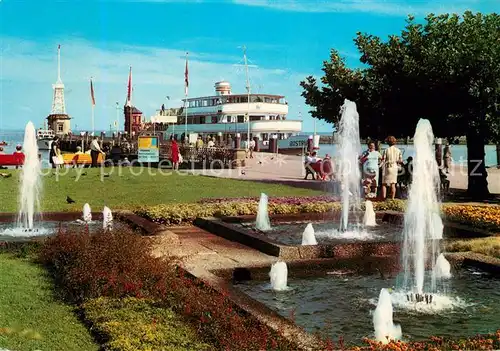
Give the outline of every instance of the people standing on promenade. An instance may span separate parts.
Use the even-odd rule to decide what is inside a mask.
[[[379,167],[382,156],[375,148],[375,142],[368,142],[368,149],[360,157],[360,161],[362,165],[363,173],[363,179],[370,179],[370,193],[374,193],[373,197],[377,197],[377,190],[379,182]]]
[[[92,167],[97,167],[98,165],[98,158],[99,154],[106,154],[102,150],[99,144],[99,140],[97,136],[94,136],[90,146],[91,151]]]
[[[445,173],[449,173],[449,169],[451,165],[452,156],[449,142],[447,142],[444,148],[443,153],[443,169]]]
[[[60,165],[60,158],[61,154],[59,141],[59,137],[56,136],[53,140],[51,144],[51,146],[49,154],[49,162],[51,163],[52,167],[53,168],[57,168],[58,165]]]
[[[248,151],[249,153],[249,158],[254,158],[253,156],[253,152],[255,148],[255,140],[253,139],[251,139],[249,143]]]
[[[399,169],[399,168],[402,163],[402,153],[400,149],[395,146],[396,142],[396,138],[393,136],[389,136],[387,139],[388,148],[384,150],[382,158],[383,166],[382,198],[386,200],[387,194],[387,188],[389,185],[391,189],[390,198],[395,200],[396,192],[396,187]]]
[[[201,136],[199,136],[195,144],[195,146],[197,150],[203,148],[204,144],[203,140],[202,140]]]
[[[179,147],[175,136],[171,138],[171,154],[172,166],[174,170],[178,170],[179,164]]]

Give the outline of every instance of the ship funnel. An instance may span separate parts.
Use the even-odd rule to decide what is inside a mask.
[[[229,82],[225,81],[215,82],[215,91],[217,96],[230,95],[231,93],[231,86]]]

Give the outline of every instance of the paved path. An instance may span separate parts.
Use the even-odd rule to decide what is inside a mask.
[[[210,176],[269,182],[278,183],[317,190],[330,191],[331,183],[312,180],[304,180],[305,173],[303,165],[303,159],[301,156],[285,155],[277,155],[266,153],[255,153],[254,159],[246,159],[246,166],[240,169],[208,170],[195,170],[189,172]],[[454,189],[467,190],[467,167],[453,166],[448,178],[451,183],[450,187]],[[488,172],[489,191],[494,194],[500,194],[500,169],[489,168]]]
[[[219,269],[226,269],[245,266],[251,266],[270,265],[277,261],[277,257],[270,256],[241,244],[227,240],[195,226],[167,227],[170,233],[151,238],[155,243],[155,248],[152,255],[159,256],[173,256],[182,259],[183,265],[189,269],[204,269],[208,271]]]

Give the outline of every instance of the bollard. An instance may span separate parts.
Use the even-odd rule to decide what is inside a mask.
[[[236,134],[235,145],[235,149],[240,149],[241,147],[241,137],[240,133],[238,133]]]

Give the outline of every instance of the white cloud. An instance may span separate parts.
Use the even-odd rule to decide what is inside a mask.
[[[356,12],[375,13],[387,15],[405,15],[409,14],[420,15],[424,15],[429,13],[460,12],[470,9],[480,1],[478,0],[442,0],[438,1],[428,0],[340,0],[240,0],[233,0],[233,3],[241,5],[265,7],[283,11],[306,12],[314,12],[318,13],[331,12]]]
[[[132,66],[133,80],[133,102],[148,118],[164,103],[169,107],[180,106],[184,91],[185,51],[164,48],[129,46],[107,43],[101,48],[85,40],[73,39],[67,42],[61,42],[62,66],[61,73],[66,89],[66,111],[75,119],[71,122],[73,129],[89,129],[91,124],[90,119],[91,111],[89,78],[93,77],[96,101],[95,115],[96,129],[106,131],[116,118],[116,102],[122,107],[126,97],[129,66]],[[52,98],[52,85],[57,77],[57,43],[42,43],[14,38],[0,38],[1,55],[0,68],[0,128],[19,128],[30,119],[40,127],[50,111]],[[195,52],[189,54],[190,96],[200,96],[213,94],[215,82],[222,79],[230,81],[234,93],[245,92],[245,73],[243,67],[235,67],[235,63],[241,63],[240,53],[236,48],[234,57]],[[279,67],[258,67],[250,69],[250,79],[253,92],[265,92],[285,95],[289,101],[290,111],[289,118],[297,118],[299,106],[304,117],[306,108],[300,94],[299,81],[309,74],[292,71]],[[170,100],[166,101],[166,96],[170,96]],[[123,117],[120,111],[120,122]]]

